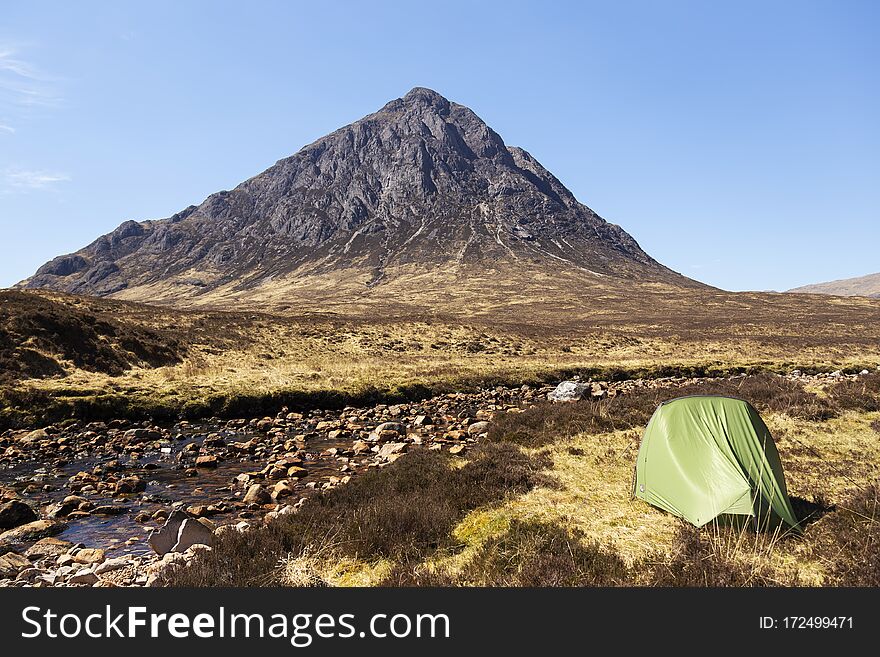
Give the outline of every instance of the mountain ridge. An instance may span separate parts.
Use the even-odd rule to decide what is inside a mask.
[[[600,218],[523,148],[507,146],[501,137],[470,109],[421,86],[376,111],[311,143],[230,190],[221,191],[165,219],[126,222],[77,252],[52,259],[16,287],[53,289],[66,292],[181,305],[242,303],[255,300],[265,304],[291,299],[338,298],[398,297],[410,293],[404,279],[425,277],[452,291],[464,281],[472,284],[485,273],[530,284],[536,277],[584,287],[648,283],[683,287],[702,286],[654,261],[625,230]],[[490,280],[476,294],[494,294]]]
[[[820,294],[842,296],[863,296],[875,298],[880,298],[880,272],[863,276],[841,279],[792,288],[786,292],[793,293]]]

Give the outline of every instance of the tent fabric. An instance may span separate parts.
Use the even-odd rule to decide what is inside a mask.
[[[797,530],[799,526],[789,499],[779,455],[769,430],[755,409],[745,400],[715,396],[694,396],[675,399],[662,403],[656,410],[646,428],[637,458],[634,496],[701,527],[721,516],[752,517],[761,526],[783,523]]]

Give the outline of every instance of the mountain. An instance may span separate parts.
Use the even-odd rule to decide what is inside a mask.
[[[862,296],[880,298],[880,272],[859,277],[844,279],[798,287],[787,291],[794,293],[805,293],[847,296]]]
[[[327,135],[233,189],[212,194],[205,201],[162,220],[126,222],[79,251],[53,259],[16,286],[180,305],[280,305],[369,303],[376,300],[433,303],[451,298],[494,299],[500,305],[525,292],[549,297],[560,291],[577,295],[589,289],[622,289],[643,284],[678,287],[703,286],[662,266],[643,251],[630,235],[576,200],[570,191],[525,150],[510,146],[471,110],[425,88],[416,88],[367,117]]]

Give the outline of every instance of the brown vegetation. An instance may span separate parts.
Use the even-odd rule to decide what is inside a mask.
[[[284,573],[277,568],[280,560],[291,555],[332,554],[335,558],[417,560],[436,550],[451,547],[451,531],[466,513],[476,508],[525,491],[548,480],[540,472],[547,464],[509,445],[484,445],[459,467],[448,453],[424,450],[408,453],[387,467],[370,472],[326,493],[308,499],[297,513],[242,535],[226,533],[212,552],[200,556],[183,572],[175,576],[173,584],[189,586],[239,586],[280,580]]]
[[[358,582],[394,586],[782,586],[813,584],[874,587],[880,583],[880,532],[876,467],[880,451],[864,431],[877,421],[862,409],[851,409],[851,382],[834,383],[823,393],[808,392],[799,382],[763,376],[729,382],[711,381],[674,390],[647,389],[600,402],[541,405],[534,411],[499,415],[485,444],[463,458],[436,451],[417,450],[348,484],[308,499],[298,512],[251,531],[224,533],[213,551],[199,554],[187,568],[168,575],[164,584],[193,586],[275,584],[320,585]],[[803,521],[803,535],[782,535],[714,524],[699,530],[629,497],[628,480],[638,446],[638,434],[659,399],[680,394],[734,394],[760,407],[776,437],[796,512]],[[862,385],[868,407],[876,401],[874,379]],[[844,398],[846,409],[835,405]]]
[[[724,376],[765,371],[857,371],[880,364],[880,301],[791,295],[730,294],[712,290],[677,290],[645,285],[627,291],[594,287],[579,289],[578,295],[542,297],[538,289],[497,291],[507,303],[460,299],[454,304],[423,298],[414,290],[383,306],[322,302],[289,306],[272,314],[250,310],[185,310],[42,291],[0,291],[0,357],[4,372],[0,386],[0,426],[38,425],[73,417],[85,419],[121,416],[137,419],[264,413],[277,406],[309,407],[410,399],[430,394],[503,384],[545,383],[576,374],[601,379],[674,376]],[[810,413],[817,417],[823,413],[821,402]]]
[[[773,375],[758,375],[725,380],[707,381],[689,385],[640,388],[626,394],[594,401],[589,399],[567,404],[544,403],[533,406],[520,413],[503,413],[496,417],[489,433],[490,440],[508,441],[530,447],[537,447],[561,440],[580,433],[599,433],[644,426],[660,403],[669,399],[690,395],[721,395],[734,396],[750,402],[760,411],[775,411],[792,417],[813,420],[823,420],[836,416],[840,410],[833,403],[838,397],[836,391],[831,400],[808,391],[796,381]],[[839,384],[834,390],[843,389],[846,384]]]

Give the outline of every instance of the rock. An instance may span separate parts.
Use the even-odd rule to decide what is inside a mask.
[[[49,434],[43,429],[37,429],[27,433],[23,435],[18,438],[18,442],[23,443],[31,443],[49,439]]]
[[[146,482],[136,476],[121,478],[115,485],[115,494],[129,494],[144,491],[147,486]]]
[[[216,456],[212,455],[203,455],[196,458],[195,464],[197,468],[216,468],[218,465],[218,460]]]
[[[121,505],[102,505],[94,508],[91,512],[94,515],[105,515],[109,516],[116,515],[120,515],[128,511],[128,507]]]
[[[455,455],[459,454],[465,450],[465,445],[463,444],[458,444],[450,447],[448,451],[450,452],[448,453]]]
[[[85,548],[76,552],[73,556],[74,562],[87,565],[100,563],[105,560],[105,552],[103,549],[93,548]]]
[[[172,550],[177,541],[179,529],[183,522],[187,519],[187,515],[183,511],[175,510],[167,519],[162,527],[151,532],[147,541],[151,547],[159,556],[163,556]]]
[[[71,542],[53,537],[47,537],[41,539],[25,551],[25,556],[32,560],[36,560],[47,557],[57,557],[68,552],[74,546]]]
[[[16,581],[28,582],[32,581],[43,572],[38,568],[31,566],[26,568],[19,572],[16,578]]]
[[[59,567],[63,567],[72,566],[76,562],[71,554],[61,554],[57,559],[55,564]]]
[[[193,519],[185,519],[181,525],[179,530],[176,544],[172,548],[172,552],[184,552],[195,544],[210,546],[213,544],[213,531],[199,520]]]
[[[407,447],[407,443],[397,442],[383,444],[379,450],[378,455],[381,458],[389,458],[390,456],[403,453]]]
[[[246,452],[251,452],[255,450],[257,445],[253,438],[245,442],[232,442],[229,448],[235,451]]]
[[[572,401],[576,401],[582,399],[587,390],[592,388],[587,384],[576,381],[563,381],[551,392],[547,396],[548,400],[555,402]]]
[[[863,369],[859,374],[863,376],[871,374],[870,373],[867,369]]]
[[[286,472],[286,476],[298,479],[308,476],[309,472],[306,468],[298,466],[291,466]]]
[[[105,573],[120,569],[134,564],[134,562],[128,557],[123,556],[105,560],[96,567],[94,571],[96,575],[101,575]]]
[[[6,531],[0,534],[0,546],[11,543],[32,541],[46,536],[50,536],[61,532],[65,528],[65,523],[57,520],[49,519],[43,519],[31,522]]]
[[[23,570],[31,566],[31,561],[27,558],[14,552],[8,552],[0,556],[0,579],[14,579]]]
[[[271,496],[260,484],[253,484],[248,489],[242,501],[248,504],[268,504],[271,500]]]
[[[124,442],[129,445],[161,440],[162,436],[159,432],[143,428],[128,429],[124,432],[122,437]]]
[[[396,422],[385,422],[380,424],[374,429],[374,433],[380,435],[384,432],[393,432],[399,435],[405,435],[406,429],[403,424]]]
[[[420,426],[433,425],[434,423],[431,417],[427,415],[419,415],[414,418],[413,425],[416,426]]]
[[[489,427],[489,422],[485,421],[479,421],[475,422],[468,426],[467,433],[472,436],[476,436],[487,432]]]
[[[38,514],[27,504],[18,500],[12,500],[0,506],[0,530],[11,529],[27,523],[33,522],[39,518]]]
[[[293,494],[294,490],[290,487],[289,483],[285,481],[277,482],[273,487],[271,495],[272,499],[276,500],[285,498]]]
[[[68,496],[62,501],[50,506],[46,511],[46,515],[51,518],[65,517],[75,510],[79,509],[82,504],[87,502],[84,497],[76,496]]]
[[[91,585],[98,582],[99,578],[94,571],[88,568],[83,568],[78,571],[68,579],[68,582],[72,584],[82,584]]]
[[[363,440],[356,440],[353,444],[352,449],[355,454],[361,454],[367,452],[369,452],[371,448],[370,444]]]

